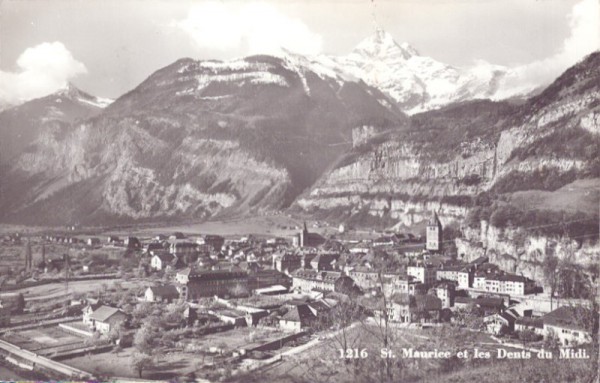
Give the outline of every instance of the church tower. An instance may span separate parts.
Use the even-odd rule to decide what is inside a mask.
[[[307,227],[305,220],[303,225],[303,229],[302,233],[299,236],[299,245],[300,247],[304,247],[308,245],[308,239],[309,235]]]
[[[434,211],[431,217],[428,222],[426,230],[426,249],[430,251],[442,251],[442,225],[436,212]]]

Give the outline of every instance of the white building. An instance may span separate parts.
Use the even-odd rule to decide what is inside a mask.
[[[428,286],[434,285],[436,278],[436,269],[432,267],[424,266],[407,266],[407,274],[414,277],[418,281]]]

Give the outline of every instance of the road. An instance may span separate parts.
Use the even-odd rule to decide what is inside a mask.
[[[11,354],[32,362],[34,366],[40,366],[70,377],[93,378],[92,374],[85,371],[74,368],[52,360],[38,355],[32,352],[20,348],[6,341],[0,340],[0,348],[10,353]]]

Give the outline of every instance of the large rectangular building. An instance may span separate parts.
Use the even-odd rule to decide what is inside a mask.
[[[203,297],[222,296],[231,296],[235,295],[241,291],[249,291],[248,275],[245,271],[223,270],[200,270],[196,271],[190,271],[185,277],[186,283],[180,284],[178,287],[182,297],[187,301],[196,300]],[[183,281],[183,279],[176,279],[179,281]]]

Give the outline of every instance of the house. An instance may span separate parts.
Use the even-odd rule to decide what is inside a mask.
[[[444,266],[436,271],[436,279],[439,281],[447,281],[456,282],[459,288],[465,289],[471,287],[473,282],[473,273],[470,268],[462,265],[458,265],[454,266]]]
[[[393,322],[407,323],[418,322],[424,323],[437,322],[442,308],[442,303],[440,299],[433,295],[428,294],[412,296],[405,294],[394,294],[391,298],[386,309],[386,313],[389,320]]]
[[[179,284],[180,284],[184,285],[188,283],[190,279],[190,275],[194,273],[193,268],[189,267],[178,271],[177,272],[175,276],[175,281]]]
[[[428,265],[419,265],[415,266],[407,266],[407,274],[414,277],[418,281],[428,286],[434,286],[436,279],[436,269]]]
[[[91,320],[91,316],[95,310],[102,306],[102,303],[95,301],[97,302],[91,302],[86,305],[83,309],[82,311],[83,315],[83,323],[87,325],[91,326],[92,322]]]
[[[120,309],[103,305],[93,311],[88,318],[88,324],[92,330],[100,332],[102,334],[107,334],[112,329],[125,323],[127,319],[127,315],[122,311]]]
[[[170,303],[179,299],[180,294],[176,287],[171,285],[164,285],[160,286],[148,287],[145,292],[144,297],[145,301],[150,302],[163,302]]]
[[[520,332],[528,330],[533,332],[538,335],[544,335],[544,326],[543,319],[541,318],[524,317],[520,317],[516,319],[514,326],[515,331],[519,331]]]
[[[505,307],[504,301],[502,298],[490,297],[479,297],[472,302],[481,309],[484,315],[490,315],[502,312]]]
[[[503,312],[494,314],[484,317],[483,321],[485,325],[488,332],[494,335],[501,335],[505,331],[511,332],[515,330],[515,321],[519,318],[519,314],[513,309],[510,309]]]
[[[470,306],[475,304],[475,299],[469,297],[457,296],[456,296],[454,300],[454,308],[457,309],[466,309]]]
[[[98,246],[100,245],[100,239],[95,237],[91,237],[86,240],[86,244],[91,247]]]
[[[107,241],[108,244],[117,245],[122,243],[122,242],[118,236],[108,236]]]
[[[286,314],[281,317],[279,322],[279,326],[283,331],[296,332],[300,331],[305,328],[309,327],[316,321],[317,317],[310,308],[308,304],[300,304],[289,310]]]
[[[151,268],[158,271],[166,269],[168,265],[172,264],[176,259],[176,258],[173,254],[167,253],[158,253],[160,254],[155,254],[152,258],[150,264]]]
[[[449,308],[454,306],[455,292],[455,285],[451,283],[443,283],[435,287],[435,292],[437,297],[442,301],[442,308]]]
[[[283,252],[281,253],[274,253],[272,259],[273,257],[273,265],[272,267],[278,271],[286,273],[290,273],[300,268],[302,264],[302,258],[300,255]]]
[[[413,276],[405,274],[383,274],[384,288],[384,292],[389,295],[395,294],[396,293],[412,295],[423,294],[427,292],[427,288],[428,286],[418,280]]]
[[[594,317],[598,315],[587,308],[581,307],[563,306],[547,314],[542,317],[543,323],[544,339],[555,338],[564,346],[575,346],[591,342],[592,336],[589,323],[593,323]]]

